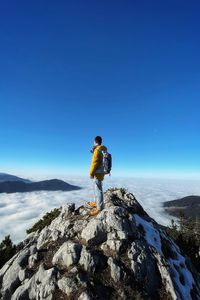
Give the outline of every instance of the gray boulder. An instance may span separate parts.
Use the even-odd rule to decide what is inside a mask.
[[[95,272],[100,260],[100,258],[97,254],[93,254],[89,251],[87,250],[85,246],[83,246],[83,248],[81,252],[81,255],[79,263],[84,269],[85,271],[90,272]]]
[[[88,244],[97,244],[101,243],[105,241],[107,237],[107,234],[105,226],[102,221],[102,220],[97,217],[97,218],[91,220],[87,225],[82,231],[81,236]]]
[[[52,261],[53,265],[58,265],[62,266],[67,267],[71,266],[77,263],[80,257],[80,254],[82,246],[80,244],[74,243],[70,241],[66,241],[68,242],[63,243],[61,247],[59,249],[55,254]]]

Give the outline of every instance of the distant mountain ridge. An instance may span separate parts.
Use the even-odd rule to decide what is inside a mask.
[[[179,217],[181,211],[185,216],[194,218],[199,217],[200,217],[200,196],[195,195],[191,195],[182,198],[170,201],[164,202],[163,207],[164,205],[165,210],[170,214]]]
[[[24,192],[43,191],[41,190],[50,191],[69,191],[81,189],[80,187],[73,185],[72,185],[61,180],[55,179],[50,179],[52,180],[47,180],[36,182],[30,182],[32,181],[24,182],[23,180],[11,181],[6,181],[0,182],[0,193],[9,193]]]
[[[12,181],[19,181],[27,183],[30,183],[33,182],[27,179],[22,178],[17,176],[5,173],[0,173],[0,184],[1,182]]]

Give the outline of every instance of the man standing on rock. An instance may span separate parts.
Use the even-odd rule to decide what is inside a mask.
[[[94,140],[94,145],[92,150],[90,151],[93,153],[91,166],[89,174],[91,179],[93,179],[94,183],[94,189],[95,197],[94,202],[89,202],[87,203],[89,207],[94,208],[90,211],[90,215],[93,216],[97,215],[104,208],[103,197],[102,181],[103,181],[105,174],[105,172],[103,162],[103,158],[105,153],[107,153],[107,149],[106,147],[102,145],[102,139],[100,136],[96,136]]]

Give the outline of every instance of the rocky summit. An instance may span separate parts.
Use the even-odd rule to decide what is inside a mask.
[[[0,271],[0,296],[2,300],[57,299],[89,300],[96,299],[153,299],[179,299],[183,300],[200,299],[200,275],[187,257],[184,257],[179,248],[167,235],[164,227],[160,225],[146,213],[142,207],[132,194],[123,189],[110,189],[104,193],[105,209],[94,217],[89,216],[87,207],[82,206],[76,207],[74,203],[64,205],[60,210],[59,216],[52,221],[50,225],[37,232],[30,233],[27,237],[19,246],[19,252],[7,262]]]

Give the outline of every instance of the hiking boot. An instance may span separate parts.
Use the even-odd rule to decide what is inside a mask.
[[[86,205],[87,206],[90,208],[96,208],[96,202],[87,202]]]
[[[91,216],[95,216],[101,211],[97,208],[92,210],[89,212],[90,217]]]

